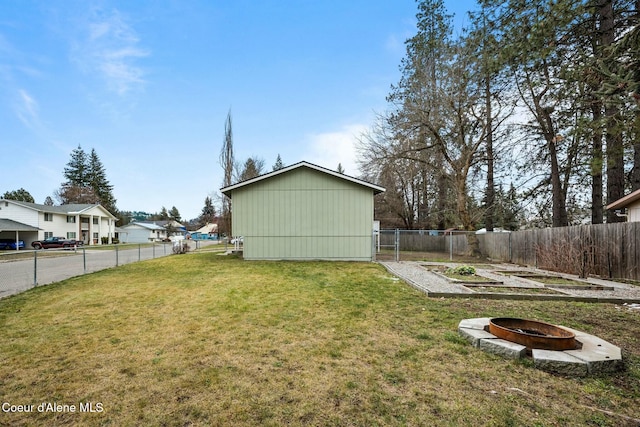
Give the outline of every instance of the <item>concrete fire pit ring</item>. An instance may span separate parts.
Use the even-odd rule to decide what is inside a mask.
[[[538,369],[570,376],[584,376],[615,372],[624,369],[624,365],[620,348],[595,336],[563,326],[557,326],[575,335],[576,348],[567,350],[529,349],[524,345],[503,339],[489,332],[491,318],[463,319],[458,326],[458,332],[475,347],[487,352],[500,355],[509,358],[517,359],[532,356],[534,365]]]

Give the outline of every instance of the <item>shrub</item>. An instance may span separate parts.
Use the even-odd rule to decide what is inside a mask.
[[[456,274],[464,276],[468,276],[475,275],[476,271],[474,267],[472,266],[467,265],[463,265],[457,267],[453,269],[449,269],[449,273]]]

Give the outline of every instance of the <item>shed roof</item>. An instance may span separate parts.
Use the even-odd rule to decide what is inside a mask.
[[[632,203],[640,200],[640,189],[639,189],[615,201],[608,205],[607,205],[606,209],[610,210],[611,209],[620,209],[626,207]]]
[[[374,194],[378,194],[384,192],[385,188],[329,169],[304,161],[288,166],[278,170],[255,177],[220,189],[222,193],[231,198],[231,192],[239,188],[282,174],[286,173],[299,168],[308,168],[314,170],[348,181],[367,187],[373,190]]]
[[[12,220],[8,219],[0,219],[0,231],[35,231],[39,230],[39,228]]]

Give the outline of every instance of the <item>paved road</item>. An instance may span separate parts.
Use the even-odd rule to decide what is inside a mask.
[[[126,246],[126,250],[115,246],[113,249],[97,249],[87,248],[74,251],[63,250],[21,251],[17,254],[3,252],[0,258],[0,298],[21,292],[30,288],[59,281],[72,277],[134,262],[162,257],[173,253],[171,243],[158,243],[152,246],[142,245],[135,247]],[[189,242],[191,250],[200,247],[214,243],[209,241]]]

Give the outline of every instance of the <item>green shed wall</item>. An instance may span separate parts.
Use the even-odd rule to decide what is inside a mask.
[[[299,168],[234,190],[232,194],[232,226],[234,235],[244,237],[243,255],[245,259],[324,259],[347,260],[372,260],[373,189],[308,168]]]

